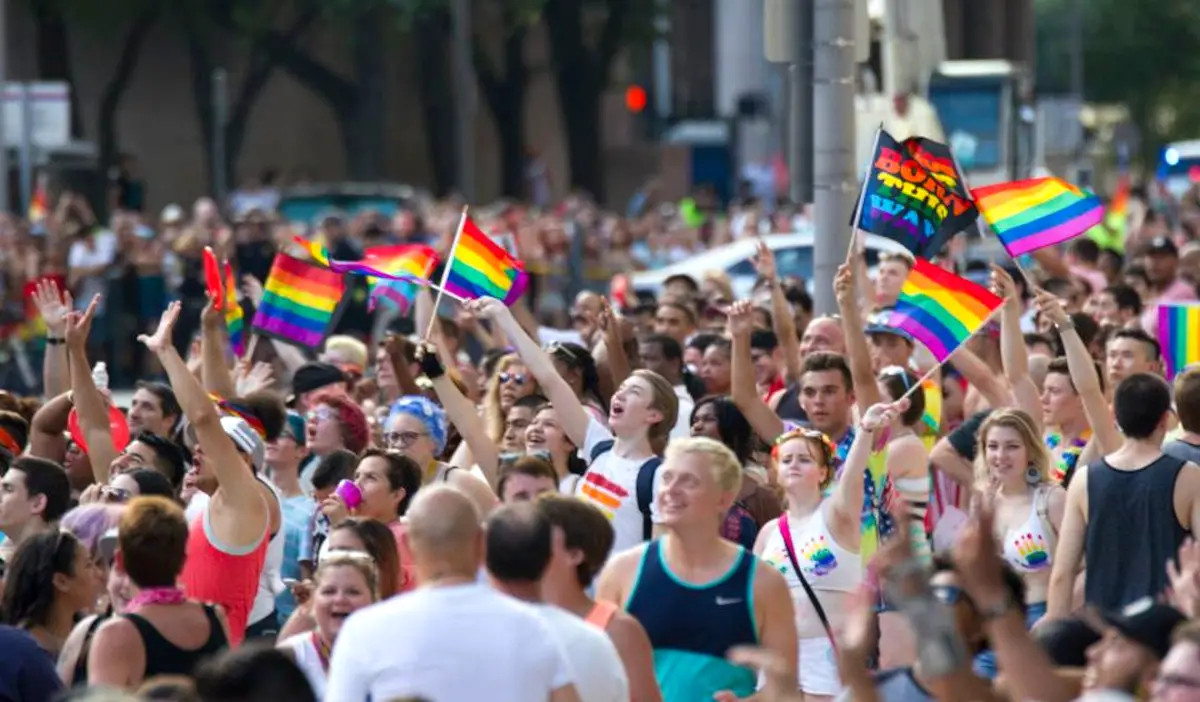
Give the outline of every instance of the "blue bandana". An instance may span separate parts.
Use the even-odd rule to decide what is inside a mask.
[[[444,409],[424,396],[418,395],[407,395],[399,398],[391,406],[388,418],[388,423],[399,414],[405,414],[415,417],[423,423],[436,449],[435,453],[440,455],[446,446],[448,424]]]

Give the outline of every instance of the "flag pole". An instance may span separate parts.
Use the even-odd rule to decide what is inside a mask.
[[[444,287],[455,258],[457,244],[466,222],[468,214],[468,206],[464,205],[458,226],[454,237],[448,258],[444,266],[442,276],[438,286],[431,286],[436,288],[438,292],[433,305],[430,321],[423,336],[423,340],[428,340],[438,317],[438,309],[442,297],[445,292]],[[461,302],[461,298],[454,297]]]
[[[987,326],[1003,308],[1003,304],[995,309],[982,321],[978,328],[972,331],[970,335],[959,344],[954,347],[947,356],[946,360],[940,361],[929,370],[900,397],[894,402],[899,402],[907,398],[922,386],[924,382],[931,379],[935,373],[939,371],[955,352],[969,341],[973,337]]]
[[[869,160],[866,170],[852,221],[852,229],[846,256],[846,263],[850,263],[855,248],[855,244],[866,193],[867,184],[866,179],[869,178],[871,170],[871,163]],[[873,160],[877,149],[883,127],[882,121],[877,128],[869,158]]]

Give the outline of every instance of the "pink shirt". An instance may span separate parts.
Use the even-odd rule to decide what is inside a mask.
[[[1158,311],[1158,303],[1171,302],[1185,302],[1197,300],[1196,290],[1189,282],[1177,277],[1167,289],[1158,297],[1146,302],[1141,318],[1142,329],[1152,336],[1157,335]]]
[[[244,638],[248,617],[256,596],[269,542],[266,531],[254,546],[236,548],[221,544],[213,532],[210,517],[211,504],[206,505],[201,515],[195,518],[190,526],[186,552],[186,562],[179,581],[189,597],[200,601],[218,604],[224,609],[228,620],[230,645],[235,648]]]

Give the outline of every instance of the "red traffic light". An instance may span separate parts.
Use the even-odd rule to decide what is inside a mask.
[[[647,105],[647,95],[645,89],[638,85],[630,85],[625,92],[625,105],[630,112],[637,113],[644,111]]]

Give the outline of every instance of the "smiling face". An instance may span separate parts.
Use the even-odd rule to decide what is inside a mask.
[[[1001,484],[1019,484],[1025,480],[1025,471],[1031,463],[1027,448],[1021,434],[1012,427],[997,425],[989,427],[982,443],[984,459],[988,469],[989,477]]]
[[[635,436],[648,430],[650,426],[662,420],[662,412],[651,407],[654,400],[654,389],[646,379],[637,376],[633,376],[626,379],[613,396],[610,407],[609,422],[611,430],[618,436]]]
[[[498,384],[499,400],[501,409],[507,412],[517,400],[530,394],[534,391],[535,383],[527,368],[521,363],[511,363],[497,372],[496,379]]]
[[[330,642],[334,642],[347,617],[354,612],[371,604],[373,600],[368,582],[361,571],[356,567],[348,565],[340,565],[322,568],[313,596],[313,612],[319,632]]]
[[[556,464],[565,461],[570,452],[574,451],[575,447],[566,436],[556,411],[553,407],[545,407],[537,412],[525,431],[524,440],[524,448],[527,453],[532,453],[538,451],[548,451]]]
[[[155,462],[156,454],[150,446],[139,441],[134,441],[127,445],[120,455],[110,463],[110,473],[114,475],[126,473],[142,468],[156,469]]]
[[[662,477],[661,488],[656,500],[660,513],[660,523],[667,528],[678,528],[690,526],[705,526],[717,524],[732,504],[737,492],[723,490],[717,480],[712,457],[700,452],[682,452],[669,457],[659,470]]]

